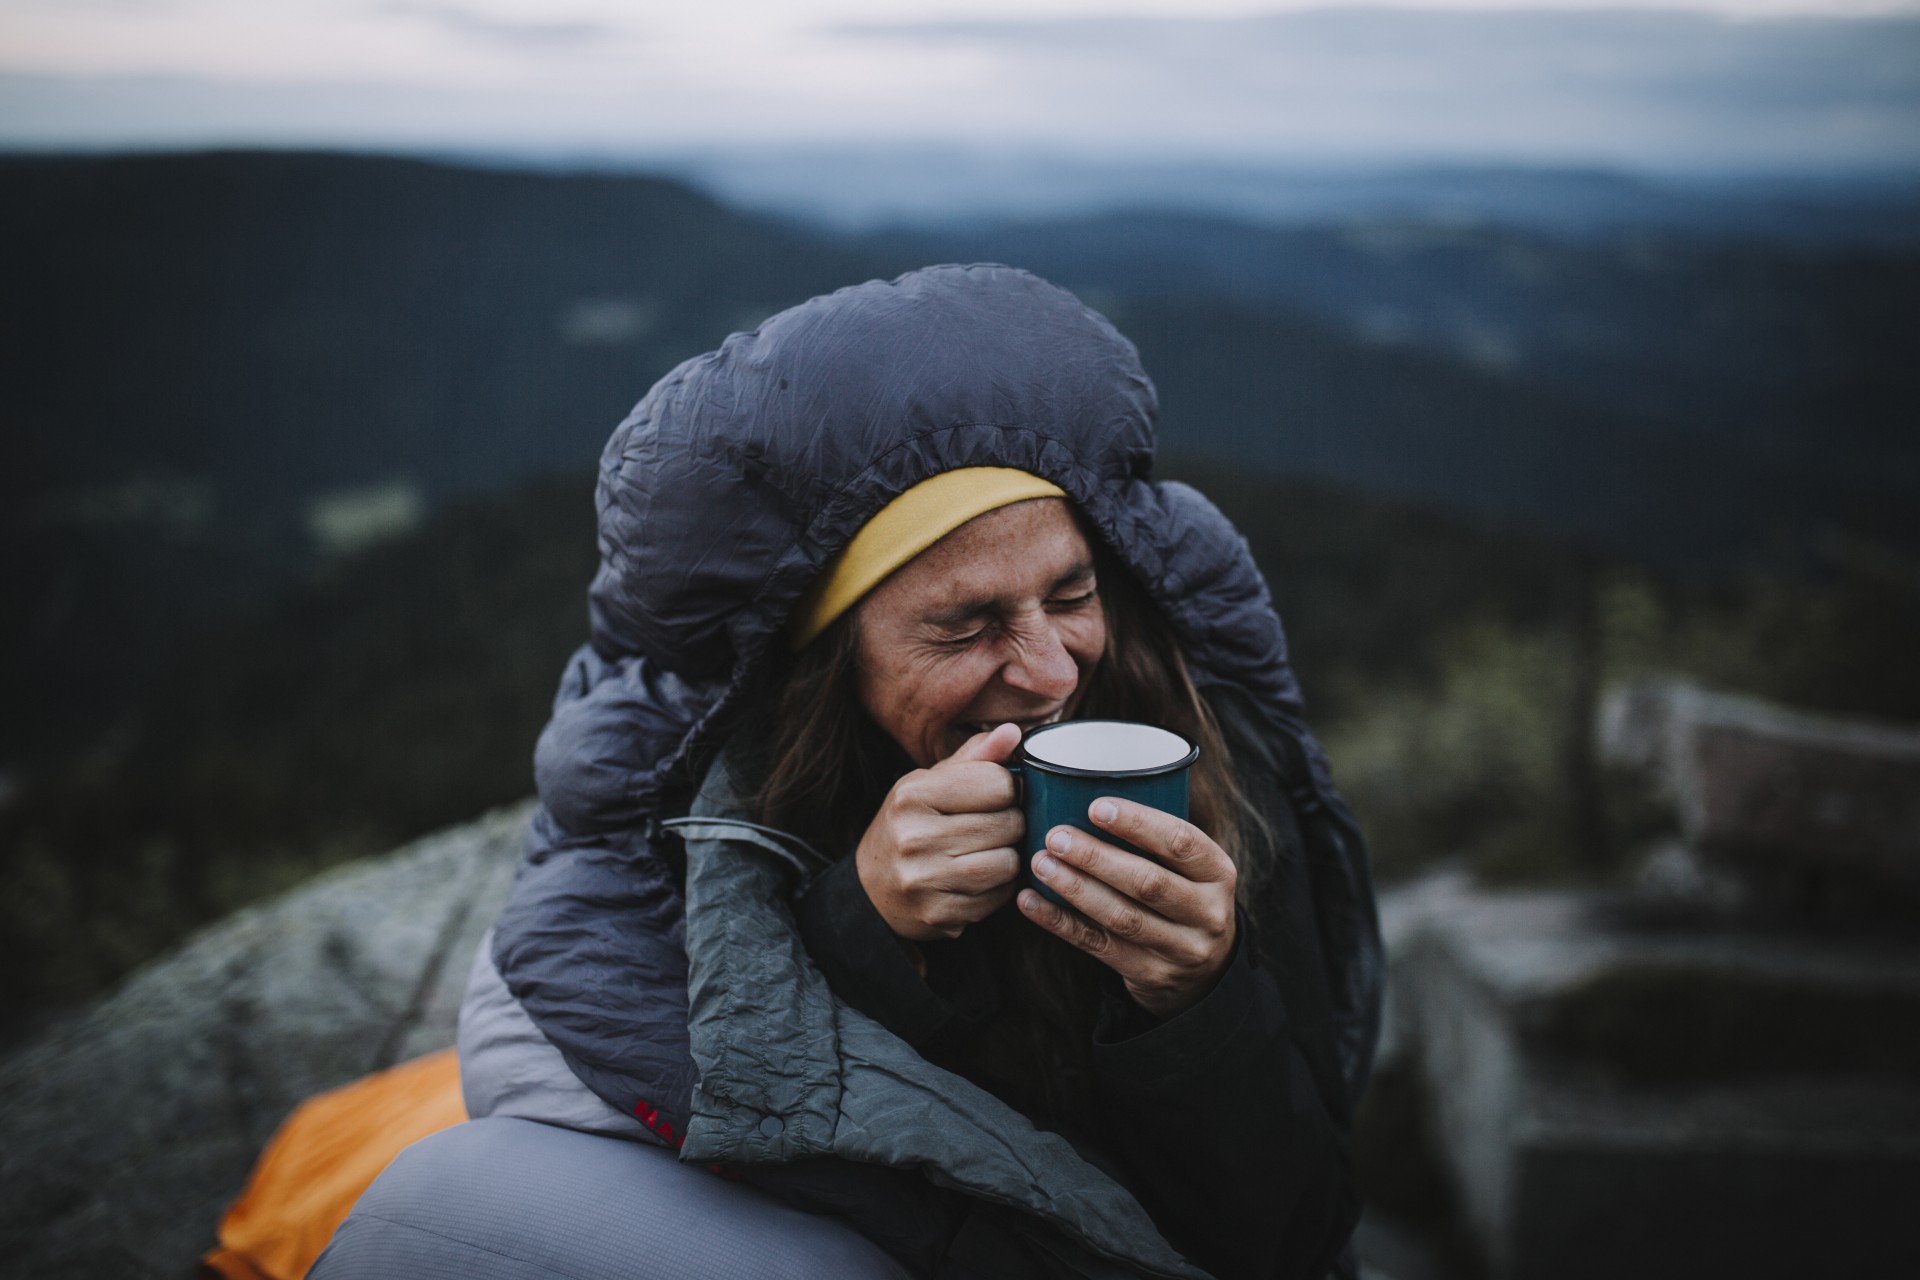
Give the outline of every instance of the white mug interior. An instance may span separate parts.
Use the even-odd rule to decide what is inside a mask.
[[[1123,721],[1091,720],[1064,722],[1029,736],[1024,751],[1032,759],[1062,767],[1098,773],[1125,773],[1157,769],[1180,763],[1192,750],[1192,745],[1179,735],[1155,726]]]

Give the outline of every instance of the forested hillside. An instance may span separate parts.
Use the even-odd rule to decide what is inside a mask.
[[[1920,272],[1914,258],[1672,243],[1584,246],[1499,230],[1369,226],[1290,231],[1161,214],[847,240],[731,212],[679,185],[638,176],[509,173],[367,157],[283,153],[0,161],[10,198],[0,210],[0,341],[10,355],[0,456],[0,583],[13,607],[0,638],[0,691],[14,710],[0,736],[0,760],[31,758],[101,725],[204,618],[266,595],[354,536],[354,518],[407,522],[445,499],[589,464],[614,422],[671,365],[809,294],[945,257],[1010,260],[1080,288],[1137,340],[1163,394],[1166,452],[1393,494],[1676,564],[1782,558],[1835,526],[1911,546],[1920,472],[1911,426],[1920,400],[1902,318]]]
[[[1389,874],[1450,853],[1519,875],[1600,874],[1639,819],[1594,771],[1582,736],[1599,682],[1656,666],[1836,711],[1920,718],[1920,480],[1915,464],[1920,392],[1903,344],[1920,259],[1745,243],[1551,240],[1496,228],[1347,226],[1287,230],[1147,214],[1039,225],[847,237],[733,212],[682,186],[645,177],[508,173],[364,156],[222,155],[0,160],[0,340],[8,354],[0,465],[0,942],[15,983],[0,1024],[88,993],[191,927],[329,862],[376,850],[522,795],[554,678],[584,630],[583,590],[594,561],[591,472],[606,434],[671,365],[809,294],[947,257],[1010,260],[1075,287],[1136,341],[1162,395],[1163,474],[1196,481],[1241,524],[1273,585],[1317,723]]]

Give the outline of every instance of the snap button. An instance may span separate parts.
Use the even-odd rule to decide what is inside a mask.
[[[779,1136],[784,1131],[784,1122],[780,1117],[771,1115],[764,1118],[759,1122],[758,1129],[764,1136],[771,1138]]]

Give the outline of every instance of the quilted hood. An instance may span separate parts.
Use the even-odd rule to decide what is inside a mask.
[[[534,758],[540,800],[519,882],[496,930],[495,957],[512,991],[587,1083],[624,1110],[687,1096],[693,1072],[685,1051],[685,999],[677,888],[651,851],[653,824],[690,796],[703,749],[716,751],[805,589],[869,518],[906,489],[933,475],[966,466],[1018,467],[1057,484],[1176,629],[1196,683],[1243,695],[1274,741],[1298,741],[1319,803],[1339,807],[1323,757],[1304,725],[1281,624],[1245,543],[1221,513],[1191,487],[1154,480],[1156,394],[1130,342],[1069,293],[1016,268],[937,266],[810,300],[678,367],[655,385],[615,431],[603,454],[596,493],[601,563],[590,592],[590,642],[570,660]],[[1329,957],[1342,1062],[1353,1089],[1365,1075],[1377,1024],[1381,963],[1364,853],[1355,834],[1326,867],[1316,904]]]
[[[1230,672],[1290,711],[1298,706],[1277,623],[1243,544],[1206,500],[1185,486],[1153,484],[1157,397],[1131,343],[1070,293],[1021,270],[995,265],[933,267],[814,298],[678,367],[656,384],[614,432],[602,456],[596,496],[601,564],[590,591],[591,647],[607,663],[639,657],[659,673],[731,694],[747,686],[804,589],[871,516],[914,483],[953,468],[985,465],[1018,467],[1058,484],[1174,621],[1204,678],[1257,659],[1269,670]]]

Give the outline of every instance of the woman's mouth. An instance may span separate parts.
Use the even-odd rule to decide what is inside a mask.
[[[970,736],[991,731],[1003,724],[1012,723],[1018,726],[1023,734],[1043,725],[1054,723],[1064,718],[1064,708],[1060,708],[1042,717],[1019,718],[1009,717],[987,721],[961,722],[956,726]]]

